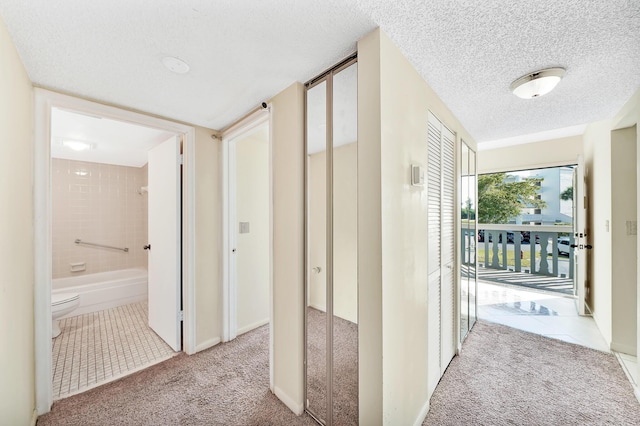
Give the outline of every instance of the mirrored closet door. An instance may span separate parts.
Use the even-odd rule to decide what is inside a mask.
[[[461,144],[460,184],[461,204],[461,228],[460,232],[461,242],[461,269],[460,274],[461,278],[460,299],[460,341],[462,342],[477,320],[477,263],[476,255],[477,233],[477,185],[476,154],[462,139]]]
[[[358,424],[358,324],[357,231],[357,60],[353,56],[306,84],[306,230],[306,318],[305,378],[306,410],[319,422],[327,425],[338,424]]]

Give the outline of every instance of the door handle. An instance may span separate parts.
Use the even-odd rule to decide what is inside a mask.
[[[576,248],[579,246],[576,244],[571,244],[570,247],[572,248]]]
[[[586,247],[584,248],[588,249],[592,249],[593,247],[592,245],[588,244],[584,246]]]
[[[151,250],[151,246],[152,245],[148,244],[142,247],[144,248],[142,249],[147,250]]]

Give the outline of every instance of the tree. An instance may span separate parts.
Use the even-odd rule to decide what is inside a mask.
[[[470,198],[468,198],[466,202],[462,204],[461,214],[461,218],[464,220],[474,220],[476,219],[475,215],[476,215],[475,211],[473,208],[472,203]]]
[[[537,197],[539,188],[543,178],[525,178],[519,181],[508,179],[506,173],[496,173],[492,174],[478,175],[478,218],[480,223],[492,223],[503,224],[520,215],[523,208],[542,208],[546,206],[545,202]]]
[[[573,198],[573,188],[572,186],[567,188],[560,194],[560,199],[566,201],[571,200],[572,202]]]

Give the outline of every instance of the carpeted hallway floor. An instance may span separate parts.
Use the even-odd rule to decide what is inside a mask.
[[[464,344],[462,355],[453,360],[433,395],[430,411],[423,425],[636,425],[640,423],[640,406],[621,368],[613,355],[524,332],[496,324],[478,322]],[[55,403],[52,412],[38,418],[38,426],[59,425],[315,425],[308,415],[297,417],[268,390],[268,327],[264,326],[241,336],[232,342],[220,345],[192,356],[181,355],[131,376]]]
[[[423,425],[640,425],[640,404],[635,397],[631,386],[614,355],[529,333],[498,324],[479,321],[465,342],[461,355],[453,359],[432,397],[429,412]]]

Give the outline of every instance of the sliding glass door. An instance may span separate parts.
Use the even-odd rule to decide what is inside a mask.
[[[476,153],[461,139],[460,189],[461,209],[461,227],[460,232],[461,242],[460,265],[461,269],[460,274],[461,278],[460,293],[460,342],[464,339],[475,323],[477,316],[477,267],[476,254],[477,232],[476,221],[477,205],[477,186]]]

